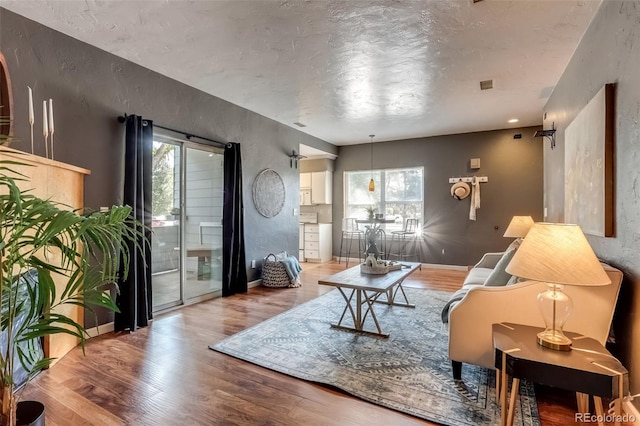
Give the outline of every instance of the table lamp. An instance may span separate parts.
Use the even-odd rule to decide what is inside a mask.
[[[534,223],[534,222],[531,216],[513,216],[503,236],[510,238],[524,238]]]
[[[546,283],[548,289],[537,296],[539,308],[545,323],[546,329],[537,335],[538,344],[551,349],[567,351],[571,349],[571,340],[563,334],[562,328],[570,315],[573,305],[571,298],[561,291],[565,285],[588,286],[598,286],[610,284],[610,280],[578,225],[543,223],[534,223],[506,269],[512,275]]]

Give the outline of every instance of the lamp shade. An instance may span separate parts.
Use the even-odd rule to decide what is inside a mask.
[[[578,225],[543,223],[535,223],[531,228],[506,269],[508,273],[524,278],[553,284],[587,286],[597,286],[611,284],[610,280],[590,246],[586,238]]]
[[[531,216],[513,216],[503,236],[511,238],[518,238],[525,237],[530,229],[534,222]]]

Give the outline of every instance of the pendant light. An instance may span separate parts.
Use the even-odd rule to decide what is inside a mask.
[[[375,191],[375,185],[373,177],[373,139],[375,135],[372,134],[368,136],[371,138],[371,178],[369,183],[368,190],[371,192]]]

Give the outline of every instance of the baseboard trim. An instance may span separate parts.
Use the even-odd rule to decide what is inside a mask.
[[[87,334],[88,334],[90,338],[96,337],[103,334],[109,333],[114,331],[114,322],[110,322],[97,326],[99,327],[95,327],[88,329],[87,330]]]
[[[348,262],[351,264],[352,262],[354,266],[359,264],[361,262],[361,258],[348,258]],[[340,260],[337,256],[333,256],[331,260],[338,261],[341,263],[345,263],[347,262],[347,258],[340,258]]]
[[[259,280],[250,281],[248,284],[248,288],[251,288],[260,286],[262,283],[262,279],[257,279]]]
[[[624,412],[628,414],[630,417],[633,416],[634,420],[633,424],[636,426],[640,426],[640,412],[636,406],[630,401],[624,401],[623,404],[623,408]]]
[[[428,268],[437,269],[457,270],[464,271],[468,271],[468,267],[466,266],[457,265],[435,264],[423,263],[423,266]]]

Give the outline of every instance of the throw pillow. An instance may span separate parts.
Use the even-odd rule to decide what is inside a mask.
[[[484,286],[505,286],[511,277],[511,274],[507,273],[506,270],[507,265],[509,264],[518,248],[510,246],[505,252],[485,281]]]
[[[515,249],[517,250],[520,246],[522,242],[522,238],[516,238],[507,248],[505,251],[505,252],[511,249]]]

